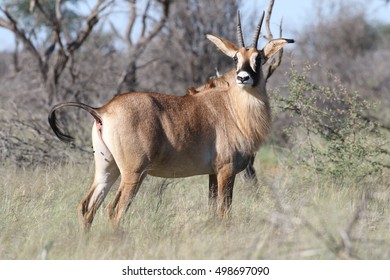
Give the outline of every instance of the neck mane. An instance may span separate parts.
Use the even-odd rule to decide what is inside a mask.
[[[244,89],[240,88],[234,83],[229,90],[229,95],[231,107],[230,109],[237,126],[242,136],[244,136],[245,141],[238,141],[237,145],[241,146],[245,145],[245,147],[240,147],[252,153],[256,152],[260,146],[265,140],[270,128],[271,121],[271,117],[269,101],[264,83],[261,83],[252,89]]]

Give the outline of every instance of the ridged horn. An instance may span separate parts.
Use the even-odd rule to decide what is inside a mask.
[[[240,49],[241,48],[245,47],[242,31],[241,25],[240,14],[238,10],[237,13],[237,38]]]
[[[257,48],[257,45],[261,29],[265,14],[264,10],[261,17],[261,18],[257,26],[253,39],[252,47],[255,48]]]

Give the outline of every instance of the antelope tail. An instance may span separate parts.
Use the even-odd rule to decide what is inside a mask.
[[[58,124],[55,111],[63,107],[77,107],[81,108],[85,110],[92,115],[97,123],[101,125],[102,123],[102,119],[97,110],[97,108],[94,108],[82,103],[76,102],[64,102],[66,103],[61,103],[54,106],[51,110],[48,117],[48,121],[50,125],[50,126],[56,135],[61,141],[66,142],[73,142],[74,138],[73,137],[62,132],[58,125]]]

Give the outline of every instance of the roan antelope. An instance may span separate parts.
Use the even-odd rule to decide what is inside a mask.
[[[236,81],[236,69],[234,68],[221,76],[216,69],[217,75],[211,78],[210,78],[208,82],[197,87],[192,87],[188,88],[187,95],[193,95],[203,91],[208,90],[214,88],[223,88],[227,89],[230,85]],[[252,156],[246,168],[240,173],[241,177],[244,181],[250,181],[253,183],[257,183],[256,172],[254,166],[255,155]],[[273,59],[268,68],[265,80],[267,82],[274,72],[280,65],[283,55],[283,49],[279,50],[279,55],[277,59]],[[270,0],[267,11],[266,20],[267,39],[272,41],[273,37],[270,26],[270,21],[274,4],[274,0]],[[239,12],[237,12],[237,38],[243,39],[242,38],[241,24]],[[282,35],[282,21],[280,24],[280,38]]]
[[[114,227],[118,226],[122,216],[126,212],[146,175],[171,178],[208,174],[210,182],[209,202],[221,218],[230,213],[235,176],[247,166],[250,159],[265,139],[270,127],[270,108],[262,69],[262,65],[285,45],[294,40],[278,39],[269,41],[261,51],[256,48],[264,15],[264,12],[255,33],[252,45],[248,49],[244,45],[241,30],[239,36],[239,47],[227,40],[211,35],[206,35],[219,49],[234,60],[236,72],[236,80],[227,88],[213,88],[194,95],[178,96],[169,96],[164,94],[139,92],[123,94],[115,97],[102,107],[96,108],[77,102],[62,103],[53,107],[49,114],[49,124],[57,136],[62,140],[68,142],[74,139],[63,133],[57,125],[55,111],[63,107],[72,106],[82,108],[91,114],[95,120],[92,130],[92,136],[95,164],[95,176],[92,185],[80,204],[79,213],[82,226],[87,229],[91,226],[95,214],[114,182],[121,174],[121,182],[114,198],[108,206],[109,219]]]

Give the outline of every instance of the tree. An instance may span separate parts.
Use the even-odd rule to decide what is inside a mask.
[[[299,42],[302,55],[308,58],[312,61],[320,62],[326,68],[332,72],[339,74],[344,82],[349,82],[354,79],[353,75],[354,73],[350,71],[355,60],[377,46],[378,40],[378,35],[373,26],[368,23],[363,7],[355,6],[352,9],[350,4],[342,1],[336,4],[327,6],[318,6],[317,19],[315,23],[306,27],[301,34]]]
[[[176,1],[172,6],[170,16],[166,24],[166,29],[149,45],[148,50],[156,60],[152,72],[142,68],[140,72],[147,82],[147,88],[151,88],[172,94],[183,95],[186,93],[189,86],[197,86],[208,81],[209,77],[216,75],[216,68],[222,73],[231,67],[231,61],[218,51],[215,48],[206,38],[206,34],[216,34],[228,39],[235,40],[236,20],[236,16],[238,5],[236,0],[219,1],[215,0],[202,0],[196,1],[187,0],[183,1]]]
[[[120,34],[112,24],[112,27],[115,32],[126,44],[127,48],[128,60],[127,65],[120,78],[117,89],[117,93],[127,92],[136,90],[138,84],[137,77],[137,71],[139,68],[138,62],[141,56],[152,39],[157,36],[164,26],[168,18],[170,9],[172,2],[171,0],[148,0],[141,14],[138,12],[142,9],[139,3],[135,0],[128,1],[130,7],[129,12],[129,18],[124,36]],[[141,31],[139,36],[135,38],[138,30],[134,27],[138,24],[140,24]],[[158,19],[154,19],[154,14],[158,14]]]
[[[307,26],[299,36],[298,42],[299,46],[298,51],[303,61],[308,61],[321,64],[321,71],[312,71],[312,75],[316,75],[315,80],[319,84],[327,86],[334,84],[334,77],[336,76],[351,89],[358,91],[366,99],[378,104],[376,112],[369,112],[388,125],[390,118],[387,109],[390,103],[390,99],[388,93],[390,72],[387,66],[386,62],[390,56],[389,46],[390,40],[387,24],[369,22],[364,6],[351,5],[357,1],[345,1],[337,2],[333,1],[334,5],[324,6],[319,6],[315,22]]]
[[[54,1],[44,0],[21,0],[14,4],[13,1],[5,1],[0,7],[0,26],[13,32],[17,40],[21,42],[26,49],[37,63],[42,82],[45,86],[48,96],[48,103],[51,104],[55,101],[59,80],[64,70],[76,51],[81,47],[90,34],[92,30],[97,23],[102,12],[113,3],[113,0],[98,0],[85,20],[79,20],[79,25],[75,24],[75,19],[81,19],[71,8],[77,2],[73,0],[58,0]]]

